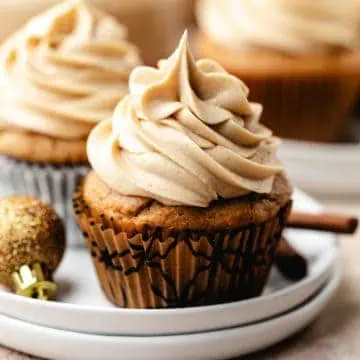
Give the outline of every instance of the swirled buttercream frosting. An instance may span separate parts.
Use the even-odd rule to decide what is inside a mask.
[[[215,62],[210,60],[200,60],[196,62],[190,52],[186,32],[176,50],[167,60],[160,61],[158,68],[146,67],[138,67],[131,73],[129,83],[130,93],[117,106],[112,117],[98,124],[90,134],[87,147],[89,160],[99,177],[112,188],[122,194],[152,198],[166,205],[184,205],[206,207],[214,200],[221,198],[233,198],[253,192],[260,193],[267,193],[271,191],[275,175],[282,170],[276,159],[276,152],[279,142],[270,131],[259,123],[261,105],[248,103],[248,89],[242,81],[228,73]]]
[[[34,18],[5,42],[1,49],[1,69],[2,77],[0,95],[1,110],[0,115],[7,126],[26,130],[62,139],[85,139],[93,126],[101,120],[110,117],[116,105],[128,92],[128,78],[132,69],[140,63],[137,49],[126,41],[126,29],[112,17],[81,1],[76,0],[62,3]]]
[[[316,52],[322,52],[336,48],[353,48],[359,39],[360,9],[360,0],[348,0],[344,1],[334,0],[207,0],[200,0],[198,5],[197,14],[201,30],[212,39],[233,49],[239,48],[264,47],[291,53]]]

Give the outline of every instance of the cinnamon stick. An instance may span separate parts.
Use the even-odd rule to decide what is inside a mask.
[[[325,212],[317,214],[293,211],[290,215],[288,222],[287,227],[292,228],[302,229],[306,229],[331,232],[341,234],[354,234],[358,226],[358,219],[355,217],[348,216],[340,214],[330,213]]]
[[[295,211],[291,213],[287,226],[291,228],[315,230],[346,234],[352,234],[356,231],[358,224],[358,220],[357,218],[340,214],[328,213],[321,213],[317,214],[298,212]],[[294,249],[288,241],[283,236],[279,243],[277,255],[275,261],[275,265],[277,268],[283,275],[291,280],[297,281],[306,277],[308,271],[308,267],[306,259]]]
[[[308,270],[308,265],[306,259],[294,249],[286,239],[283,236],[280,240],[278,248],[277,255],[275,259],[275,265],[280,272],[287,278],[294,281],[298,281],[302,279],[307,276]]]

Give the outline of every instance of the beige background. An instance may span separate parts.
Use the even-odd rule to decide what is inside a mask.
[[[245,360],[301,360],[305,359],[328,360],[360,360],[360,260],[360,232],[354,237],[341,237],[340,242],[340,253],[343,270],[343,277],[341,285],[334,299],[320,317],[309,327],[301,333],[282,343],[260,353],[247,356]],[[327,201],[330,209],[339,210],[360,216],[360,199],[359,202],[342,201],[342,202]],[[0,348],[0,360],[27,360],[32,358],[4,348]]]

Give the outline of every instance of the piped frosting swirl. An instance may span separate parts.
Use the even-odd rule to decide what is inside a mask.
[[[341,1],[337,0],[209,0],[199,0],[197,12],[200,28],[212,39],[233,49],[243,49],[255,47],[268,48],[291,53],[324,52],[338,48],[343,49],[350,49],[356,46],[359,40],[360,12],[360,0]]]
[[[2,64],[1,62],[2,80],[0,101],[1,105],[0,117],[8,126],[35,132],[62,139],[84,139],[96,123],[111,116],[115,106],[128,92],[128,78],[132,69],[140,63],[137,49],[126,41],[126,29],[113,18],[80,0],[63,2],[34,18],[5,42],[1,49]]]
[[[166,205],[184,205],[206,207],[210,202],[219,198],[233,198],[253,192],[260,193],[267,193],[271,191],[275,175],[282,170],[276,159],[276,152],[279,142],[270,131],[259,123],[262,107],[258,104],[248,103],[248,89],[242,81],[226,72],[216,62],[209,60],[194,61],[185,34],[175,52],[166,60],[161,61],[158,68],[137,67],[130,76],[130,94],[119,103],[111,119],[101,122],[90,134],[87,147],[89,160],[99,177],[111,187],[122,194],[152,198]]]

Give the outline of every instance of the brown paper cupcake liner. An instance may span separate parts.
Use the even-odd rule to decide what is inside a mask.
[[[326,142],[339,140],[346,133],[346,126],[360,90],[360,80],[355,77],[330,76],[322,77],[289,77],[253,78],[245,75],[240,76],[250,89],[250,100],[262,103],[264,110],[261,122],[270,127],[278,136],[295,139]]]
[[[118,306],[129,308],[150,308],[183,307],[214,304],[250,298],[260,295],[264,287],[276,253],[277,246],[291,206],[291,202],[287,203],[276,216],[260,224],[255,224],[236,229],[228,229],[211,232],[190,230],[175,231],[159,228],[145,228],[140,232],[129,235],[123,231],[116,232],[114,224],[112,219],[106,219],[104,215],[96,220],[91,216],[90,210],[84,202],[81,190],[74,195],[74,208],[77,220],[83,233],[94,263],[99,281],[108,299]]]

